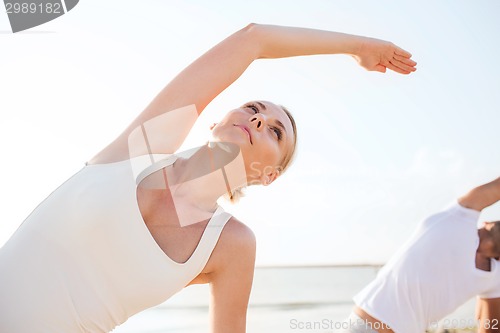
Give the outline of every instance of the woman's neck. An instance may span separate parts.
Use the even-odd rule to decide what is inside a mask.
[[[224,144],[217,143],[203,146],[196,150],[194,154],[183,158],[181,154],[174,165],[169,176],[169,182],[174,203],[176,202],[195,207],[203,211],[212,211],[216,208],[218,199],[225,194],[229,194],[236,189],[247,185],[246,172],[242,157],[239,150],[234,147]]]

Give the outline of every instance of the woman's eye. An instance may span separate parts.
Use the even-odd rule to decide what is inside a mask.
[[[282,140],[282,133],[280,129],[275,127],[272,128],[272,129],[276,135],[276,136],[279,142],[280,141]]]
[[[251,109],[254,113],[259,113],[259,110],[255,105],[251,104],[246,106]]]

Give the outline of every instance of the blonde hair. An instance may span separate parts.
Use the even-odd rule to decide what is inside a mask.
[[[294,137],[294,139],[292,147],[284,157],[280,163],[281,173],[285,172],[289,167],[293,161],[296,155],[295,152],[296,152],[297,142],[297,129],[295,120],[293,116],[289,110],[285,107],[281,105],[279,105],[287,115],[291,123],[293,131]]]

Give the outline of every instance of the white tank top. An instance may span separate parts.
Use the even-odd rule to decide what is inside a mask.
[[[174,154],[147,167],[135,178],[132,160],[100,165],[88,165],[64,183],[37,207],[0,251],[0,332],[32,333],[77,332],[108,332],[134,314],[163,302],[183,288],[203,270],[230,215],[219,207],[209,221],[195,250],[186,263],[178,263],[169,258],[157,244],[145,224],[139,209],[136,197],[137,184],[150,174],[173,163],[176,158]]]

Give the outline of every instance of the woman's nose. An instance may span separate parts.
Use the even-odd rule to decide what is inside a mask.
[[[265,120],[263,116],[259,113],[257,113],[251,117],[250,120],[251,125],[256,129],[259,130],[263,127]]]

